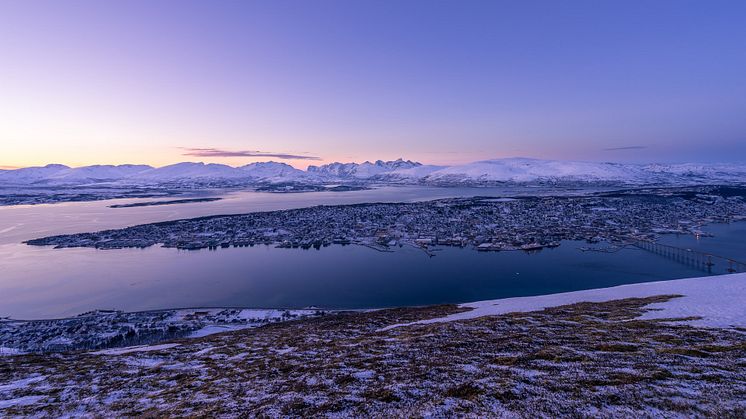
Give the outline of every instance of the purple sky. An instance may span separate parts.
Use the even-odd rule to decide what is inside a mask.
[[[56,162],[72,165],[133,162],[160,165],[189,159],[237,164],[278,158],[299,167],[331,161],[406,158],[445,164],[508,156],[587,160],[659,162],[746,161],[746,2],[738,1],[366,1],[70,1],[0,0],[0,166],[23,166]],[[214,150],[201,154],[190,149]]]

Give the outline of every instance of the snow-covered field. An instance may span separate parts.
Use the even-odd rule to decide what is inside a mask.
[[[121,355],[133,353],[138,352],[146,352],[159,351],[173,348],[180,345],[178,344],[160,344],[158,345],[144,345],[121,348],[103,350],[91,352],[92,354],[99,355]]]
[[[653,311],[648,311],[640,318],[645,319],[692,318],[686,322],[694,326],[707,327],[735,327],[746,328],[746,273],[623,285],[614,287],[546,295],[479,301],[460,305],[471,310],[439,318],[424,320],[417,323],[423,324],[471,319],[486,316],[517,312],[526,312],[542,310],[546,308],[585,302],[601,302],[629,298],[641,298],[660,295],[679,295],[683,297],[647,306]],[[393,325],[384,329],[404,326]]]

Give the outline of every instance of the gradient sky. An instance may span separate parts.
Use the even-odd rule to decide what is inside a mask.
[[[446,164],[507,156],[608,161],[661,162],[746,160],[746,1],[652,1],[334,1],[316,0],[294,1],[72,1],[0,0],[0,166],[26,166],[57,162],[72,165],[134,163],[161,165],[187,160],[238,164],[279,158],[298,167],[332,161],[404,158]]]

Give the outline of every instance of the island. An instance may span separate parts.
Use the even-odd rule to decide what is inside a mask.
[[[616,191],[586,196],[497,197],[454,198],[412,203],[375,203],[310,207],[297,209],[229,215],[220,215],[138,225],[120,229],[45,237],[26,241],[30,245],[45,246],[50,245],[58,248],[87,247],[102,249],[143,248],[159,244],[168,247],[188,250],[251,246],[261,244],[287,248],[319,248],[335,244],[357,244],[384,250],[398,246],[409,245],[427,249],[433,246],[469,246],[480,251],[533,250],[557,246],[564,240],[581,240],[591,243],[605,243],[616,246],[640,242],[653,242],[660,234],[682,234],[703,235],[702,226],[709,223],[726,223],[746,219],[745,188],[713,186]]]
[[[204,198],[191,198],[170,200],[139,202],[130,203],[126,204],[118,204],[110,205],[109,208],[126,208],[137,207],[154,206],[169,205],[182,204],[193,203],[212,202],[221,200],[224,198],[214,197],[206,197]]]

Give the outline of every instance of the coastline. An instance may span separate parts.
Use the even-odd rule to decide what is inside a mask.
[[[84,349],[108,349],[166,342],[179,338],[193,338],[257,327],[273,323],[342,314],[366,313],[375,311],[435,307],[421,306],[350,310],[330,310],[314,307],[305,309],[209,308],[204,307],[149,310],[130,312],[100,310],[71,317],[55,319],[31,320],[0,319],[0,348],[7,350],[9,355],[18,355],[30,352],[61,352]],[[465,320],[514,313],[539,311],[554,307],[582,303],[599,303],[632,298],[645,298],[659,296],[673,296],[668,301],[651,305],[648,312],[640,318],[645,320],[675,318],[697,327],[746,329],[746,307],[741,303],[746,297],[746,273],[733,274],[620,285],[613,287],[582,290],[562,293],[469,302],[456,305],[461,311],[446,317],[427,319],[411,323],[387,325],[379,330],[383,332],[401,327]],[[15,347],[8,341],[8,327],[28,328],[19,332],[26,335],[35,333],[33,329],[43,329],[45,334],[54,334],[58,340],[61,332],[54,333],[55,329],[69,328],[72,323],[86,324],[90,336],[77,336],[78,344],[72,344],[72,338],[67,336],[69,346],[61,345],[59,341],[35,343],[36,351]],[[155,319],[165,320],[156,331],[128,341],[90,343],[98,335],[106,335],[123,322],[152,322]],[[174,329],[170,334],[162,332]]]

